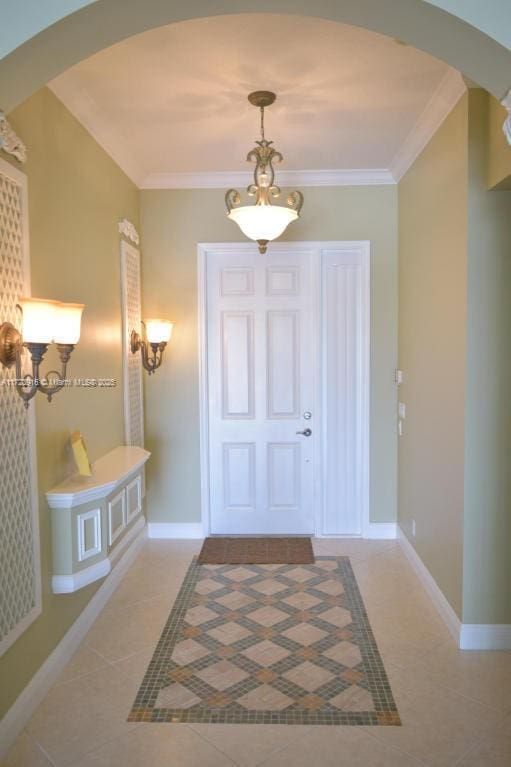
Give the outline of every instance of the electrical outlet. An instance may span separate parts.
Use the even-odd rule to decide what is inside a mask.
[[[412,521],[412,534],[414,538],[416,535],[416,522],[414,518]]]

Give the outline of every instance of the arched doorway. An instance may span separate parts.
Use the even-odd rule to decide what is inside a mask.
[[[163,0],[147,0],[142,4],[134,0],[97,0],[48,27],[17,48],[0,62],[0,103],[5,111],[9,111],[47,82],[77,62],[128,37],[165,24],[208,16],[249,12],[309,15],[362,27],[402,40],[439,58],[459,70],[500,99],[506,94],[511,84],[511,51],[475,27],[423,0],[351,0],[345,0],[342,4],[328,0],[304,0],[298,7],[294,0],[259,0],[256,7],[252,0],[190,0],[186,3]]]

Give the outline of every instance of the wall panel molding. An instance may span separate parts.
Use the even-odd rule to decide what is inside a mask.
[[[122,307],[123,337],[123,378],[124,400],[125,444],[144,447],[144,423],[142,369],[141,353],[133,354],[130,347],[130,340],[132,329],[141,332],[141,291],[140,268],[140,251],[128,242],[121,241],[121,285]]]
[[[35,404],[26,410],[14,387],[9,384],[15,374],[14,370],[0,369],[0,475],[2,479],[2,492],[0,496],[0,636],[0,655],[15,642],[41,612],[41,582],[35,430]],[[28,237],[28,207],[27,180],[25,174],[0,158],[0,275],[0,318],[19,327],[20,319],[16,306],[19,295],[30,295],[30,275]]]

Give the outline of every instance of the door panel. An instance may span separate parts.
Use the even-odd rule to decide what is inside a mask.
[[[254,318],[252,312],[223,312],[221,318],[222,346],[222,410],[224,418],[254,418]]]
[[[268,387],[268,418],[299,418],[300,402],[300,376],[299,361],[300,356],[299,319],[299,313],[295,311],[268,311],[267,316],[267,365]]]
[[[226,508],[231,510],[240,509],[255,511],[255,443],[223,443],[223,463],[222,470],[224,482],[224,500]]]
[[[362,414],[362,352],[363,348],[362,305],[362,267],[352,255],[341,253],[331,253],[324,257],[323,269],[324,351],[323,385],[325,414],[324,425],[324,509],[323,532],[327,535],[360,535],[362,531],[362,467],[361,444]]]
[[[300,453],[300,445],[296,443],[269,443],[268,449],[269,508],[274,509],[296,509],[300,502],[300,466],[301,462]]]
[[[313,491],[314,473],[314,430],[312,421],[304,421],[302,410],[313,412],[314,353],[312,332],[311,267],[312,251],[281,251],[262,257],[255,248],[251,251],[208,251],[207,266],[209,435],[211,532],[218,534],[312,533],[314,529]],[[313,430],[310,437],[297,434],[308,426]]]

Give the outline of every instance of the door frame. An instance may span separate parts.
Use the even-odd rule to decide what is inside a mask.
[[[362,342],[362,402],[361,448],[362,460],[361,472],[362,480],[362,536],[334,536],[339,537],[369,537],[370,520],[370,297],[370,241],[305,241],[271,242],[272,252],[285,252],[291,250],[311,253],[312,296],[313,306],[313,355],[314,359],[313,382],[313,412],[318,413],[315,423],[317,438],[314,443],[314,476],[313,480],[314,502],[314,537],[334,537],[322,535],[324,501],[323,484],[324,469],[322,457],[325,449],[323,424],[325,416],[322,405],[323,373],[323,347],[324,343],[322,297],[323,252],[335,250],[358,250],[361,258],[363,302],[363,320],[364,330]],[[209,419],[207,304],[207,255],[212,251],[252,253],[258,255],[257,243],[249,242],[210,243],[198,243],[197,252],[199,387],[201,518],[204,537],[210,534],[210,510]]]

